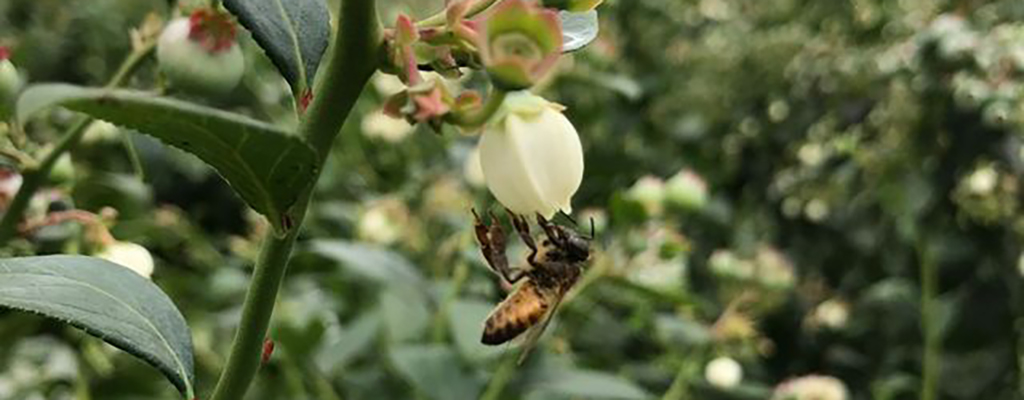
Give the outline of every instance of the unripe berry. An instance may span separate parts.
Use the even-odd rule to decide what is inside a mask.
[[[157,47],[157,57],[161,71],[174,86],[185,91],[202,95],[225,95],[237,86],[244,72],[244,61],[242,52],[235,39],[235,25],[228,15],[209,10],[201,9],[193,13],[190,18],[179,18],[171,21],[165,28],[159,39]]]

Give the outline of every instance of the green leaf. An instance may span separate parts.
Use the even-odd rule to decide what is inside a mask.
[[[417,391],[434,400],[461,399],[469,399],[478,398],[482,387],[482,382],[463,366],[457,354],[447,346],[437,345],[411,345],[395,347],[390,353],[390,358],[394,367]]]
[[[504,346],[485,346],[480,343],[485,320],[496,304],[475,300],[459,300],[453,301],[447,313],[452,334],[456,347],[462,355],[473,361],[480,361],[494,358],[508,351]]]
[[[598,15],[596,9],[584,12],[574,12],[560,11],[559,14],[562,23],[563,39],[563,52],[572,52],[581,49],[597,38],[599,27]]]
[[[29,116],[44,108],[60,105],[150,135],[196,156],[214,168],[252,208],[267,217],[277,233],[283,233],[289,225],[286,215],[299,196],[315,178],[318,159],[314,150],[299,138],[271,125],[242,116],[182,101],[160,97],[138,91],[89,88],[63,84],[45,84],[31,87],[22,94],[17,103],[17,119],[23,124]]]
[[[374,343],[380,338],[381,317],[377,311],[371,311],[366,313],[342,328],[339,328],[340,332],[329,330],[327,331],[325,340],[321,341],[313,358],[320,370],[333,374],[339,373],[358,356],[372,352],[374,348]]]
[[[156,285],[126,268],[98,258],[60,255],[4,259],[0,260],[0,306],[35,313],[71,324],[146,361],[164,373],[171,382],[190,399],[194,397],[192,341],[186,322],[173,303]]]
[[[619,376],[597,371],[577,369],[557,369],[542,374],[538,374],[541,378],[531,384],[534,390],[542,392],[565,395],[571,398],[604,399],[648,399],[652,397],[636,384]],[[535,398],[532,394],[529,398]]]
[[[393,342],[410,342],[421,338],[426,331],[431,321],[431,311],[427,306],[430,300],[427,294],[415,287],[390,286],[379,293],[379,301],[388,339]]]
[[[330,13],[324,0],[223,0],[224,6],[237,17],[240,23],[253,34],[255,40],[286,79],[291,85],[296,95],[301,95],[304,88],[312,87],[317,69],[330,38]]]

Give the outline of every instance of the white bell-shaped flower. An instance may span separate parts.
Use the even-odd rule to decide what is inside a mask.
[[[154,261],[148,250],[144,246],[129,242],[116,241],[108,246],[95,256],[123,266],[133,271],[146,278],[150,278],[154,269]]]
[[[528,92],[516,92],[508,95],[501,109],[484,129],[480,143],[480,160],[486,184],[497,200],[514,213],[525,215],[541,214],[548,219],[558,211],[571,212],[571,199],[581,184],[584,168],[582,146],[577,132],[570,122],[562,113],[563,107]]]

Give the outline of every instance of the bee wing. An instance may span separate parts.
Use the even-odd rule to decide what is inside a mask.
[[[565,293],[563,292],[557,295],[552,306],[547,312],[540,324],[537,324],[528,329],[524,337],[524,338],[520,355],[517,361],[517,365],[521,365],[525,360],[535,346],[537,342],[553,318],[561,303]]]

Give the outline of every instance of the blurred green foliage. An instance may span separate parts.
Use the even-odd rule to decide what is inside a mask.
[[[927,315],[941,335],[940,399],[1018,399],[1024,396],[1024,302],[1020,178],[1024,168],[1024,4],[1017,1],[859,0],[850,1],[609,0],[601,7],[602,31],[599,41],[563,61],[561,73],[540,92],[563,105],[582,135],[588,168],[575,204],[582,231],[593,217],[599,248],[585,276],[529,360],[517,368],[515,346],[489,348],[478,344],[482,321],[504,292],[483,263],[471,234],[470,207],[497,207],[466,165],[476,138],[404,126],[377,114],[382,100],[398,89],[387,77],[377,77],[336,145],[278,304],[270,336],[278,348],[249,393],[252,399],[496,399],[645,398],[766,399],[781,380],[807,374],[832,375],[846,383],[853,399],[911,399],[920,397],[923,345],[921,267],[930,261],[937,270],[936,312]],[[96,134],[72,154],[73,169],[40,198],[35,214],[73,207],[96,211],[107,205],[120,211],[113,235],[145,245],[159,259],[153,279],[177,302],[193,329],[200,394],[209,392],[224,361],[264,224],[201,162],[140,135],[115,131],[113,136]],[[152,369],[82,333],[33,316],[0,310],[0,399],[107,399],[174,398],[177,394]],[[91,0],[85,7],[58,0],[6,0],[0,3],[0,44],[12,47],[14,61],[29,80],[100,84],[130,49],[128,30],[150,12],[167,13],[165,1]],[[248,38],[245,83],[228,98],[200,100],[287,126],[295,123],[286,84]],[[8,254],[88,251],[74,225],[50,226],[4,250]],[[704,364],[717,356],[731,356],[744,367],[740,386],[724,390],[705,381]],[[52,142],[71,117],[66,111],[30,123],[30,152]],[[142,177],[132,167],[120,135],[134,142],[143,162]],[[161,81],[151,65],[136,76],[132,85],[149,89]],[[406,6],[386,1],[385,22]],[[420,17],[439,7],[411,1]]]

